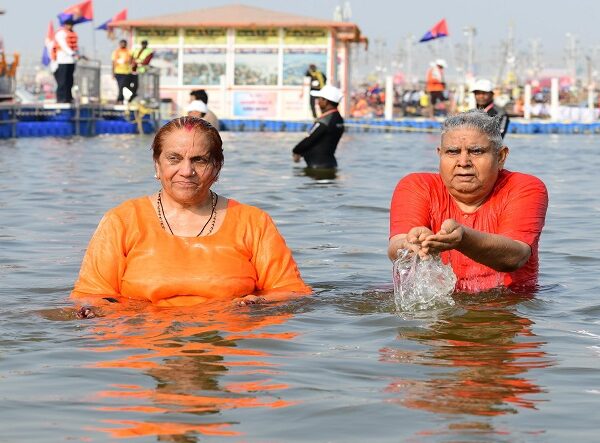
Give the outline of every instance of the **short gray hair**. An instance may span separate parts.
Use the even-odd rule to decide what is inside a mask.
[[[447,133],[453,130],[463,128],[470,128],[475,129],[486,135],[497,152],[503,145],[500,127],[500,118],[489,116],[486,112],[475,109],[450,116],[443,123],[441,135],[442,137]]]

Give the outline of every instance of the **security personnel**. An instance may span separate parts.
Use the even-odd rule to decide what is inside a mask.
[[[508,128],[509,122],[509,118],[505,111],[501,108],[496,106],[494,103],[494,98],[493,85],[491,81],[486,79],[479,79],[474,85],[472,89],[475,99],[477,109],[481,110],[487,113],[489,116],[497,118],[502,138],[504,138]]]
[[[74,80],[75,63],[79,59],[78,46],[78,36],[73,30],[74,22],[72,19],[68,19],[63,22],[63,26],[55,33],[53,49],[51,59],[56,62],[57,68],[54,74],[57,83],[56,96],[57,103],[69,103],[73,102],[72,91]]]
[[[322,114],[315,122],[308,136],[295,146],[293,150],[293,161],[298,163],[303,156],[309,169],[328,170],[335,170],[337,167],[337,161],[334,155],[339,141],[344,131],[344,121],[337,108],[343,96],[342,90],[330,85],[325,85],[322,89],[310,92],[311,96],[317,98],[317,102]]]
[[[445,97],[444,92],[446,88],[444,70],[446,67],[446,62],[442,59],[437,59],[434,63],[434,65],[429,68],[426,75],[426,92],[428,92],[430,96],[430,101],[433,106],[440,101],[444,101]]]
[[[136,97],[139,83],[139,79],[138,75],[145,73],[154,54],[152,50],[148,48],[148,40],[143,40],[139,49],[133,52],[132,57],[132,68],[131,85],[133,94],[131,98],[132,99]]]
[[[317,91],[324,87],[327,81],[327,78],[324,73],[317,69],[316,65],[311,64],[305,75],[310,78],[310,88],[311,92],[310,101],[310,106],[313,118],[317,118],[315,107],[315,103],[316,99],[312,92]]]
[[[132,57],[131,53],[127,48],[127,41],[123,39],[119,41],[119,47],[113,51],[112,57],[113,75],[117,83],[118,91],[117,103],[123,103],[124,100],[123,87],[132,90],[131,82],[132,84]],[[132,95],[129,100],[133,97]]]

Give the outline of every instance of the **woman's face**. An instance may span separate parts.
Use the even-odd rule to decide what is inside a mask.
[[[160,180],[165,193],[180,204],[190,204],[203,202],[207,198],[211,185],[215,182],[219,172],[212,162],[208,138],[196,131],[183,128],[175,130],[166,136],[164,140],[161,154],[155,164],[157,175]]]
[[[505,145],[498,151],[494,148],[486,135],[476,129],[466,128],[457,128],[445,134],[442,138],[441,145],[438,149],[440,161],[439,167],[442,179],[450,194],[460,203],[480,205],[493,189],[500,171],[503,167],[509,149]]]

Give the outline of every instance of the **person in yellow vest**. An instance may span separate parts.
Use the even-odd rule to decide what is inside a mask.
[[[79,59],[78,44],[78,36],[73,30],[74,23],[72,19],[68,19],[63,22],[63,26],[57,31],[54,38],[54,42],[51,59],[56,62],[57,68],[54,74],[57,83],[56,96],[57,103],[69,103],[73,102],[72,91],[74,80],[75,63]]]
[[[310,77],[310,92],[317,91],[324,87],[327,81],[327,77],[317,68],[315,64],[310,64],[305,76]],[[311,92],[310,99],[310,107],[314,119],[318,118],[315,107],[316,103],[316,98]]]
[[[117,83],[118,91],[117,103],[123,103],[124,101],[123,88],[127,88],[131,90],[132,54],[127,48],[127,40],[120,40],[119,44],[119,48],[113,51],[112,57],[113,75]]]
[[[133,94],[131,98],[133,100],[137,96],[137,92],[139,83],[139,75],[145,73],[153,56],[153,51],[148,48],[148,40],[143,40],[139,49],[133,51],[132,58],[132,66],[131,85]]]

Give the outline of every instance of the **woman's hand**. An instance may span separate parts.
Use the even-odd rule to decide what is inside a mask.
[[[78,319],[87,319],[94,318],[96,317],[96,313],[94,312],[92,307],[90,307],[82,306],[82,307],[78,309],[75,313],[75,314]]]
[[[237,298],[233,300],[234,304],[238,306],[244,306],[258,304],[262,304],[266,302],[266,298],[262,296],[252,295],[253,294],[243,297]]]
[[[434,234],[429,228],[422,226],[412,228],[408,233],[403,244],[403,249],[407,249],[413,252],[413,253],[417,253],[423,258],[428,255],[429,251],[427,247],[423,243],[427,238]]]
[[[422,249],[426,250],[429,253],[434,254],[458,248],[462,241],[464,234],[464,227],[453,219],[446,219],[442,224],[438,233],[427,236],[422,243]]]
[[[427,255],[427,251],[422,249],[422,243],[428,236],[433,235],[433,232],[428,228],[424,226],[419,226],[411,229],[408,233],[398,234],[391,238],[388,247],[388,256],[392,262],[399,258],[399,253],[402,250],[409,250],[413,254],[418,253],[423,258]]]

